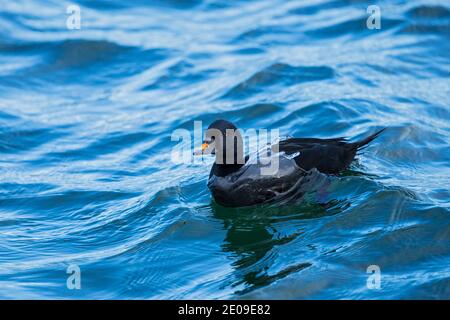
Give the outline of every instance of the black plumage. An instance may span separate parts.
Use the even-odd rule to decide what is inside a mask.
[[[358,152],[379,135],[385,129],[382,129],[362,140],[355,142],[349,142],[344,138],[323,139],[313,138],[290,138],[283,140],[272,146],[273,151],[277,149],[282,156],[279,165],[279,172],[272,175],[266,175],[258,174],[258,164],[248,162],[250,157],[246,156],[239,164],[236,155],[240,151],[238,142],[241,137],[237,135],[232,146],[227,146],[224,138],[221,146],[217,145],[209,151],[216,154],[216,161],[213,166],[209,177],[208,186],[216,202],[224,206],[237,207],[246,206],[276,201],[281,196],[296,191],[293,189],[305,188],[306,183],[310,180],[310,173],[315,170],[325,174],[338,174],[348,168]],[[221,132],[225,138],[226,133],[237,129],[233,124],[225,120],[217,120],[208,127],[206,142],[210,146],[215,140],[214,135],[207,135],[211,128],[217,133]],[[228,152],[234,152],[232,163],[223,163],[217,160],[217,148],[220,148],[224,160]]]
[[[330,174],[337,174],[347,168],[356,156],[356,153],[377,137],[385,129],[381,129],[368,137],[358,142],[350,143],[344,138],[325,139],[309,138],[290,138],[279,142],[279,150],[283,151],[287,154],[293,154],[300,151],[300,155],[295,158],[296,163],[305,170],[310,170],[314,168],[323,173]]]

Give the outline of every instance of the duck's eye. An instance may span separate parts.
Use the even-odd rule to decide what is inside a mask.
[[[212,138],[208,138],[204,140],[204,143],[208,144],[212,144],[215,140],[214,137],[210,137]]]

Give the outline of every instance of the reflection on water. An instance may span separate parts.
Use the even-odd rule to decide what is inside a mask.
[[[345,201],[333,200],[325,204],[300,202],[302,204],[285,206],[275,205],[256,206],[247,208],[226,208],[214,203],[210,204],[214,217],[222,221],[226,234],[222,247],[223,251],[231,253],[236,280],[232,286],[243,284],[246,289],[239,292],[244,293],[258,287],[265,286],[277,280],[311,266],[311,262],[304,262],[289,266],[273,275],[269,273],[270,268],[277,253],[276,247],[286,244],[302,236],[302,230],[301,223],[295,225],[295,221],[301,222],[306,219],[317,219],[324,216],[338,214],[351,205]]]

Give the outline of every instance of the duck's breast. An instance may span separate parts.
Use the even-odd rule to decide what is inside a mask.
[[[291,190],[305,174],[303,170],[297,166],[293,158],[282,156],[277,159],[263,163],[259,162],[253,163],[249,161],[242,167],[238,171],[224,177],[212,175],[208,181],[208,185],[216,202],[226,206],[247,206],[270,201]]]

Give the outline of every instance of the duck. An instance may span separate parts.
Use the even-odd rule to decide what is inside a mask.
[[[214,164],[212,165],[207,185],[215,202],[223,207],[245,207],[277,202],[283,196],[300,190],[307,191],[313,172],[324,175],[338,175],[349,167],[358,152],[364,148],[387,128],[381,129],[361,140],[354,142],[350,142],[343,137],[325,139],[315,138],[301,138],[289,137],[278,141],[263,148],[266,161],[258,161],[259,156],[243,155],[243,139],[239,129],[230,121],[219,119],[211,123],[207,129],[201,148],[195,154],[216,156]],[[269,162],[276,163],[275,170],[267,170]]]

